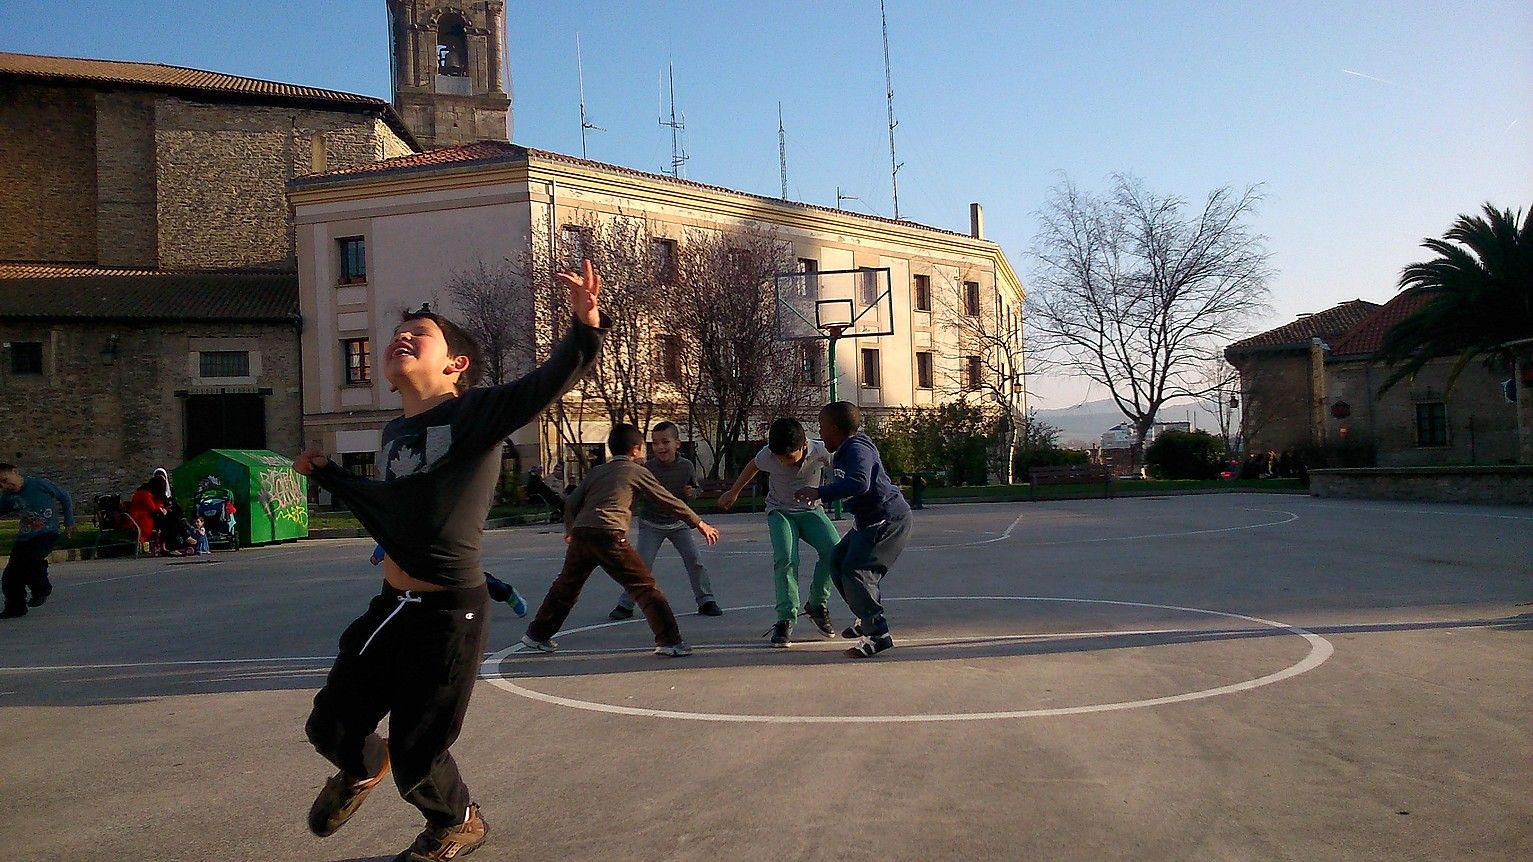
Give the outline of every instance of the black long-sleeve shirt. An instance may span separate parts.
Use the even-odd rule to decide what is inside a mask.
[[[416,415],[395,418],[382,429],[381,480],[366,479],[347,472],[332,461],[314,473],[314,480],[348,506],[387,554],[411,577],[450,588],[474,588],[484,582],[481,560],[482,531],[500,477],[502,441],[570,390],[596,363],[608,321],[604,315],[601,330],[576,322],[543,365],[516,381],[499,386],[472,389]]]

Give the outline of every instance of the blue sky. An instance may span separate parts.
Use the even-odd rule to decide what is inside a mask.
[[[1392,295],[1400,268],[1422,256],[1418,244],[1485,200],[1516,208],[1533,206],[1533,9],[1529,2],[1121,3],[889,1],[903,217],[965,231],[970,200],[985,204],[987,229],[1027,280],[1036,210],[1063,172],[1085,187],[1102,189],[1111,171],[1135,172],[1154,189],[1196,198],[1217,185],[1265,182],[1269,197],[1254,225],[1269,237],[1275,268],[1272,325],[1356,296],[1381,301]],[[832,206],[838,185],[870,212],[892,215],[878,2],[589,2],[556,4],[510,1],[509,50],[518,143],[579,154],[575,34],[581,34],[588,113],[609,131],[590,136],[590,157],[656,172],[669,162],[670,132],[657,124],[659,75],[674,60],[693,179],[771,195],[779,193],[776,104],[781,100],[787,128],[790,196]],[[389,93],[384,0],[77,2],[0,0],[0,50],[165,62],[388,97]],[[1101,394],[1063,380],[1037,383],[1035,405],[1052,408]]]

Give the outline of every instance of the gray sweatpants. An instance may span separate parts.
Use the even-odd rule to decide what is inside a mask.
[[[675,546],[683,561],[697,605],[714,600],[708,571],[702,560],[700,549],[693,529],[683,524],[675,528],[658,527],[638,519],[635,548],[647,568],[653,573],[655,560],[663,543],[668,540]],[[629,609],[635,608],[635,602],[628,593],[624,591],[618,602],[619,606]]]

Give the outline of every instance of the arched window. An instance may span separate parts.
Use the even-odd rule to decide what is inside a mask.
[[[442,17],[439,24],[437,45],[438,59],[438,75],[465,78],[468,74],[468,44],[465,23],[461,17],[455,14],[450,14]]]

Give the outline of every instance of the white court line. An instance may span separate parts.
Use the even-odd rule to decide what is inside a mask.
[[[1512,520],[1533,521],[1533,516],[1512,515],[1478,512],[1442,510],[1425,510],[1361,504],[1353,505],[1313,502],[1309,502],[1310,507],[1352,510],[1361,509],[1403,514],[1474,517]],[[1402,506],[1410,504],[1402,501]]]
[[[1192,701],[1251,690],[1297,676],[1319,667],[1334,653],[1334,646],[1322,637],[1304,629],[1261,618],[1222,611],[1139,602],[1038,596],[938,596],[892,598],[887,601],[1031,601],[1094,604],[1161,609],[1238,619],[1269,626],[1302,637],[1311,648],[1301,661],[1265,676],[1215,688],[1131,701],[1040,709],[966,713],[885,715],[776,715],[692,712],[623,706],[551,695],[522,687],[501,673],[500,665],[517,647],[507,647],[487,659],[480,673],[491,684],[513,694],[553,705],[610,714],[655,718],[733,723],[885,724],[993,720],[1059,716],[1116,711]],[[569,630],[565,635],[607,627],[608,623]]]
[[[127,663],[92,664],[43,666],[8,666],[0,667],[0,672],[40,672],[82,670],[127,669],[149,667],[169,667],[297,662],[333,661],[336,656],[302,656],[292,657],[166,661]]]

